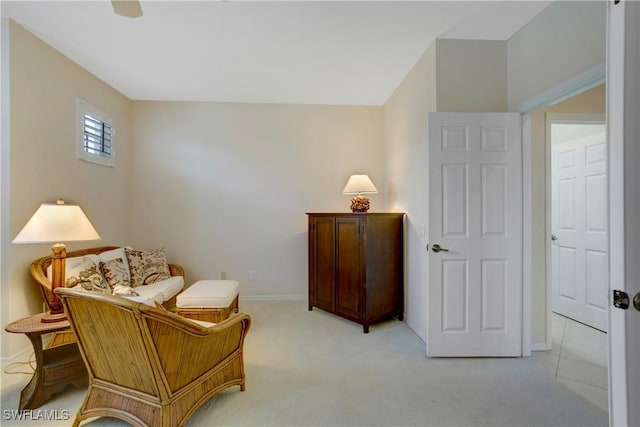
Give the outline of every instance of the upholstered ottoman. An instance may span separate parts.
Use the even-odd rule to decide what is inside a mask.
[[[228,318],[232,312],[238,312],[239,282],[232,280],[202,280],[193,284],[177,296],[176,307],[176,313],[180,315],[191,319],[217,323],[222,321]]]

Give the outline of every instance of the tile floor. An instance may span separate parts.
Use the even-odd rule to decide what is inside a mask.
[[[608,391],[607,355],[608,349],[607,334],[596,329],[587,326],[560,315],[552,313],[552,350],[546,351],[533,352],[533,358],[540,363],[546,373],[599,407],[608,411]]]

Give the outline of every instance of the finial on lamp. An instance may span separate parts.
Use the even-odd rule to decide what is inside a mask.
[[[355,213],[366,213],[370,207],[370,200],[361,194],[374,194],[378,193],[377,189],[369,177],[364,174],[359,174],[357,175],[352,175],[349,179],[343,190],[343,194],[347,195],[350,194],[357,194],[357,196],[351,199],[351,210]]]

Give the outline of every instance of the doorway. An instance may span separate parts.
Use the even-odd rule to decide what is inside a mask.
[[[550,270],[552,311],[556,313],[597,329],[606,332],[608,307],[608,278],[607,157],[606,125],[604,115],[563,115],[547,113],[547,150],[550,154],[550,169],[547,177],[551,194],[550,215]]]
[[[583,97],[578,96],[545,111],[546,190],[547,208],[545,244],[547,257],[547,285],[551,333],[550,352],[544,357],[555,358],[555,376],[557,380],[603,409],[607,410],[608,382],[607,350],[608,306],[608,197],[606,119],[603,113],[578,113],[574,111],[599,111],[589,101],[588,90]],[[597,94],[603,97],[605,91],[603,86]]]

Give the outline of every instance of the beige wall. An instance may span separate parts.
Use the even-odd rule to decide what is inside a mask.
[[[9,170],[10,152],[9,148],[10,110],[10,102],[9,91],[10,87],[9,72],[9,25],[9,19],[0,16],[0,321],[4,322],[8,317],[9,299],[9,255],[10,237],[9,213],[10,209],[9,198]],[[4,361],[5,352],[1,350],[7,345],[6,338],[3,334],[0,340],[0,360]]]
[[[507,44],[503,41],[461,40],[438,39],[436,43],[437,95],[437,111],[446,112],[507,112]]]
[[[367,173],[382,193],[370,197],[373,211],[383,211],[383,173],[382,108],[255,104],[156,102],[133,102],[133,131],[131,196],[132,200],[130,244],[141,249],[166,246],[168,256],[186,268],[188,285],[199,279],[219,278],[221,272],[241,282],[240,292],[243,297],[307,297],[307,212],[349,211],[350,197],[340,194],[348,178],[353,173]],[[256,271],[257,281],[250,280],[250,271]]]
[[[69,250],[88,246],[124,242],[128,231],[130,159],[129,149],[130,101],[125,97],[16,24],[10,23],[10,141],[3,139],[3,144],[10,144],[9,185],[8,206],[3,205],[3,217],[9,215],[8,234],[2,237],[10,241],[14,238],[42,202],[52,202],[61,197],[82,207],[103,239],[99,242],[68,244]],[[30,278],[28,267],[31,260],[49,253],[51,244],[15,245],[5,242],[9,255],[7,261],[8,279],[1,284],[8,298],[3,298],[2,324],[42,310],[41,297],[37,286]],[[114,116],[118,151],[117,168],[107,168],[76,159],[76,97],[82,98]],[[2,332],[2,357],[12,355],[29,345],[26,338]]]
[[[389,210],[406,212],[405,243],[405,302],[406,320],[409,326],[426,342],[426,330],[427,276],[425,247],[426,241],[421,229],[427,225],[427,185],[428,181],[427,160],[428,127],[427,113],[436,110],[436,45],[432,45],[408,74],[386,103],[384,107],[384,142],[387,206]]]
[[[547,167],[546,152],[546,113],[579,114],[605,114],[605,86],[601,85],[579,95],[543,110],[531,114],[532,164],[532,261],[532,342],[539,346],[543,346],[547,341],[548,318],[547,313],[547,304],[549,285],[547,281],[546,244],[548,237],[546,219],[547,205],[546,182]]]
[[[508,64],[508,103],[510,111],[523,111],[519,107],[542,93],[562,84],[580,74],[605,63],[606,17],[606,1],[555,1],[509,40],[507,44]]]

